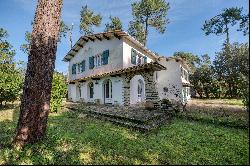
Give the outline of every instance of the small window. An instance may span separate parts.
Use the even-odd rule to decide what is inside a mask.
[[[147,63],[147,56],[142,57],[144,58],[144,63]]]
[[[136,58],[137,54],[135,49],[132,48],[131,51],[131,63],[135,65],[136,65]]]
[[[81,72],[84,72],[85,70],[85,61],[84,59],[81,63]]]
[[[137,64],[141,64],[141,56],[138,56],[137,59]]]
[[[93,98],[94,92],[94,86],[93,82],[90,82],[89,85],[89,98]]]
[[[78,63],[77,66],[77,73],[81,73],[81,63]]]
[[[76,74],[76,64],[73,64],[72,67],[72,74]]]
[[[89,58],[89,69],[93,69],[94,67],[94,57],[92,56],[90,57]]]
[[[105,50],[102,55],[102,65],[107,65],[108,63],[109,54],[109,50]]]

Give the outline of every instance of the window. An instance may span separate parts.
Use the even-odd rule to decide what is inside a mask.
[[[89,85],[88,89],[89,87],[89,98],[91,98],[92,100],[94,93],[94,86],[93,82],[90,82]]]
[[[76,64],[73,64],[72,67],[72,74],[76,74]]]
[[[138,97],[142,97],[143,85],[143,84],[142,80],[139,80],[138,83]]]
[[[144,63],[147,63],[147,56],[142,57],[144,58]]]
[[[77,66],[77,73],[81,73],[81,63],[78,63]]]
[[[135,49],[132,48],[131,51],[131,63],[135,65],[136,65],[136,58],[137,54]]]
[[[107,65],[108,63],[109,54],[109,50],[105,50],[102,55],[102,65]]]
[[[80,63],[81,65],[81,72],[84,72],[85,70],[85,60],[84,60]]]
[[[94,67],[94,57],[92,56],[90,57],[89,58],[89,69],[93,69]]]
[[[137,64],[141,64],[141,56],[137,56]]]

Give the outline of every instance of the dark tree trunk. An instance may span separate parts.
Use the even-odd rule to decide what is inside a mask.
[[[15,138],[13,142],[15,146],[22,147],[28,143],[34,143],[42,139],[45,134],[46,129],[47,125],[47,121],[50,108],[50,104],[52,81],[53,73],[56,56],[57,44],[59,33],[60,20],[62,4],[62,0],[38,0],[33,27],[32,36],[30,55],[29,54],[27,69],[25,77],[25,81],[21,101],[19,121],[18,121]]]
[[[144,45],[145,47],[147,43],[148,29],[148,15],[145,21],[145,36],[144,41]]]

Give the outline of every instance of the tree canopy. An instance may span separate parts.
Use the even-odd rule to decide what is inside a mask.
[[[226,43],[229,44],[229,28],[230,26],[234,26],[236,23],[241,21],[241,27],[239,30],[247,31],[246,30],[246,23],[248,18],[242,14],[242,9],[244,8],[232,7],[231,8],[227,8],[223,10],[223,12],[217,15],[209,20],[206,20],[202,28],[202,29],[205,33],[205,35],[215,34],[217,35],[226,34]],[[245,33],[247,33],[246,31]]]
[[[170,22],[167,18],[167,13],[170,7],[169,8],[169,3],[166,3],[165,0],[140,0],[140,1],[132,3],[132,9],[133,21],[131,21],[129,27],[128,31],[130,35],[134,37],[143,44],[146,45],[149,31],[149,27],[155,28],[159,33],[164,33],[166,29],[166,24]]]
[[[1,107],[3,102],[12,101],[16,100],[19,96],[20,95],[23,81],[23,76],[20,69],[17,68],[17,64],[14,60],[15,52],[12,48],[11,44],[7,41],[8,34],[7,31],[2,28],[0,28],[0,106],[1,104]]]
[[[93,31],[93,26],[100,26],[102,19],[101,15],[100,14],[96,14],[91,10],[87,7],[87,4],[84,8],[83,6],[80,12],[80,33],[84,33],[86,35],[93,34],[94,30]]]
[[[105,25],[105,32],[117,30],[122,30],[123,26],[122,28],[122,23],[120,19],[118,18],[120,17],[112,17],[110,16],[109,18],[111,22],[109,22],[106,24]]]
[[[27,31],[25,33],[25,39],[26,43],[21,45],[20,48],[21,52],[22,50],[23,52],[28,54],[30,50],[31,38],[32,40],[31,32]],[[65,39],[67,37],[67,33],[70,31],[70,27],[63,22],[65,21],[61,21],[60,24],[60,31],[59,35],[58,42],[61,42],[61,40],[64,36]],[[33,22],[31,22],[31,25],[33,25]]]

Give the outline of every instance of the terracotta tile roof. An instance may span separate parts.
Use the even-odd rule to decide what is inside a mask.
[[[118,30],[114,30],[116,31],[112,31],[100,33],[83,36],[82,35],[71,49],[66,55],[63,59],[63,61],[67,62],[68,61],[73,57],[74,57],[77,52],[84,46],[84,44],[90,41],[94,41],[97,40],[101,41],[105,39],[105,40],[109,40],[112,38],[116,38],[120,39],[124,37],[139,47],[143,50],[147,52],[150,56],[154,58],[158,58],[158,56],[147,48],[134,38],[131,36],[126,32]]]
[[[146,69],[155,71],[166,70],[166,67],[165,67],[157,62],[149,62],[151,63],[147,63],[134,66],[122,69],[120,69],[113,71],[107,72],[102,74],[98,74],[90,76],[84,77],[77,79],[69,81],[67,82],[72,83],[79,82],[88,80],[89,79],[95,79],[100,78],[106,76],[110,76],[123,75],[121,74],[137,71],[144,70]]]

